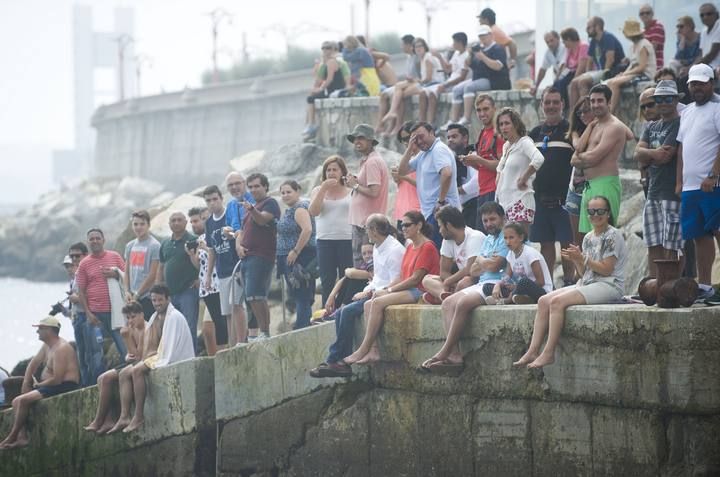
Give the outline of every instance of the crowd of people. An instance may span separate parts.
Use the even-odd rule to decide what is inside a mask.
[[[98,434],[133,431],[143,426],[146,373],[198,355],[198,319],[206,354],[270,337],[269,289],[274,268],[296,305],[295,330],[323,321],[335,321],[336,339],[330,346],[327,360],[310,371],[312,377],[347,377],[355,365],[371,364],[381,359],[376,340],[388,306],[421,302],[440,307],[447,338],[439,351],[419,365],[422,372],[455,375],[464,369],[460,337],[474,309],[485,305],[528,304],[537,308],[529,349],[513,364],[535,368],[552,365],[568,306],[622,302],[628,250],[618,224],[622,195],[618,161],[633,133],[612,112],[622,86],[637,79],[650,80],[657,68],[664,74],[639,96],[639,115],[646,121],[634,153],[647,188],[642,227],[652,276],[657,273],[653,259],[677,258],[679,271],[698,280],[705,304],[720,305],[720,296],[711,286],[711,269],[720,233],[720,96],[714,94],[720,45],[717,9],[709,3],[699,8],[706,30],[696,38],[684,31],[693,19],[681,17],[682,41],[672,69],[663,69],[659,25],[648,6],[639,9],[645,31],[633,19],[623,29],[634,45],[630,61],[623,61],[622,48],[596,16],[587,21],[591,46],[585,49],[576,31],[549,32],[545,38],[551,48],[538,78],[554,67],[556,80],[540,94],[540,124],[526,125],[518,111],[497,104],[484,90],[501,86],[516,54],[513,43],[503,43],[491,9],[480,14],[479,47],[468,48],[465,34],[454,34],[454,51],[449,60],[436,56],[422,39],[407,36],[408,76],[383,91],[377,127],[359,123],[346,136],[360,160],[359,170],[351,171],[343,157],[334,154],[323,161],[321,182],[306,197],[297,181],[283,181],[278,191],[285,210],[270,194],[270,182],[264,174],[231,172],[225,179],[226,201],[220,186],[210,184],[202,193],[206,206],[170,213],[171,236],[160,242],[150,234],[151,215],[143,209],[133,213],[130,222],[135,237],[121,254],[106,249],[103,230],[89,229],[85,241],[72,244],[63,263],[71,280],[68,292],[76,349],[59,337],[60,321],[50,316],[36,324],[43,347],[28,366],[20,395],[12,401],[16,422],[0,449],[26,446],[25,422],[29,406],[39,399],[97,383],[101,392],[97,414],[85,429]],[[323,43],[324,59],[313,100],[348,84],[335,79],[347,70],[356,89],[378,93],[391,74],[377,65],[388,58],[347,37],[342,60],[334,43]],[[454,114],[443,141],[431,121],[439,92],[453,91]],[[389,167],[375,146],[386,125],[405,149],[398,164]],[[400,95],[424,94],[428,106],[417,120],[402,122]],[[123,363],[107,370],[102,346],[107,337]],[[364,315],[367,323],[364,338],[356,350],[353,346],[355,321]],[[473,110],[483,128],[472,141],[467,124]],[[115,387],[120,394],[121,412],[115,417],[110,405]],[[317,276],[320,280],[321,308],[313,313]],[[562,279],[553,279],[559,242]],[[398,186],[390,208],[390,180]],[[438,64],[450,77],[434,77]],[[696,256],[695,267],[685,263],[685,256]],[[701,45],[689,58],[693,38]],[[34,377],[42,363],[45,369],[39,382]],[[559,55],[560,37],[568,50]]]

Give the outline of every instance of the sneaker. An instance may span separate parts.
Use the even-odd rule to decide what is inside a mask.
[[[259,340],[259,336],[248,336],[247,341],[248,339],[248,343],[252,343],[257,341]]]
[[[462,117],[459,121],[458,119],[457,124],[462,125],[467,125],[471,122],[469,120],[464,117]]]
[[[262,341],[270,339],[271,335],[270,337],[269,333],[263,332],[257,337],[256,341]]]
[[[699,285],[698,297],[694,303],[703,303],[707,300],[714,297],[716,294],[715,290],[711,287],[706,285]]]
[[[448,127],[452,124],[454,124],[455,123],[451,120],[448,121],[448,122],[443,125],[439,128],[442,131],[447,131]]]
[[[704,303],[709,306],[715,306],[720,305],[720,290],[719,290],[717,291],[716,291],[709,297],[704,300]]]
[[[428,292],[424,292],[422,296],[423,301],[427,304],[434,305],[440,305],[441,301],[437,298]]]
[[[512,303],[516,304],[517,305],[523,305],[532,304],[533,302],[531,298],[527,295],[517,294],[512,297]]]
[[[489,297],[485,297],[484,299],[487,305],[494,305],[499,304],[497,299],[496,299],[492,296],[487,296]]]

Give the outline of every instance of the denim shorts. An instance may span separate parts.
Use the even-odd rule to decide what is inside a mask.
[[[414,302],[418,302],[422,296],[423,292],[418,288],[416,287],[408,289],[403,291],[410,292],[413,298]]]
[[[262,257],[256,256],[247,256],[242,259],[241,266],[241,270],[244,282],[245,292],[245,300],[249,301],[266,300],[270,285],[274,263]]]

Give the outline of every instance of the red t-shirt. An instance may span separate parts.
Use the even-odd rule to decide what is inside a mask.
[[[439,275],[440,260],[439,253],[433,242],[429,240],[417,249],[411,244],[407,246],[401,265],[401,279],[404,280],[410,277],[416,269],[424,269],[428,274]],[[427,291],[419,284],[418,288],[423,291]]]
[[[656,55],[656,66],[658,70],[663,68],[664,61],[664,54],[665,32],[664,26],[658,20],[652,20],[652,24],[644,30],[644,37],[653,44]]]
[[[498,161],[502,153],[504,140],[500,134],[495,132],[491,126],[483,129],[480,133],[476,146],[476,154],[485,159],[490,159]],[[478,173],[479,195],[484,195],[496,191],[496,171],[488,169],[483,166],[476,167]]]
[[[125,262],[117,252],[105,250],[101,256],[88,255],[79,264],[75,277],[76,283],[79,289],[84,290],[90,312],[97,313],[111,312],[111,306],[108,287],[107,280],[103,275],[101,270],[105,267],[116,267],[125,272]]]

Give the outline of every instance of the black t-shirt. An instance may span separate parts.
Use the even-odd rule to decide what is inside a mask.
[[[511,89],[511,85],[509,75],[509,71],[507,67],[507,57],[505,48],[494,42],[491,46],[483,50],[486,56],[494,60],[500,61],[503,66],[501,70],[497,71],[490,68],[482,61],[476,58],[474,53],[471,52],[471,59],[470,68],[473,73],[472,77],[473,81],[482,78],[488,78],[492,90],[507,90]]]
[[[558,124],[554,126],[542,124],[534,128],[529,135],[545,158],[543,165],[537,172],[534,182],[534,186],[536,201],[549,200],[559,200],[563,202],[566,197],[572,169],[570,163],[574,150],[569,142],[565,137],[569,127],[569,122],[564,119]]]
[[[236,252],[234,239],[229,240],[225,239],[221,229],[226,226],[226,218],[225,213],[216,221],[212,214],[206,221],[205,227],[206,235],[206,242],[208,247],[213,249],[215,253],[215,269],[219,278],[226,278],[232,275],[233,270],[239,259]]]
[[[661,165],[652,165],[648,167],[649,183],[647,199],[652,200],[671,200],[676,201],[680,198],[675,194],[675,189],[677,169],[677,151],[669,163]],[[680,116],[670,121],[657,120],[647,124],[642,134],[641,141],[646,143],[649,149],[656,149],[664,145],[673,147],[677,147],[677,135],[679,130]]]

